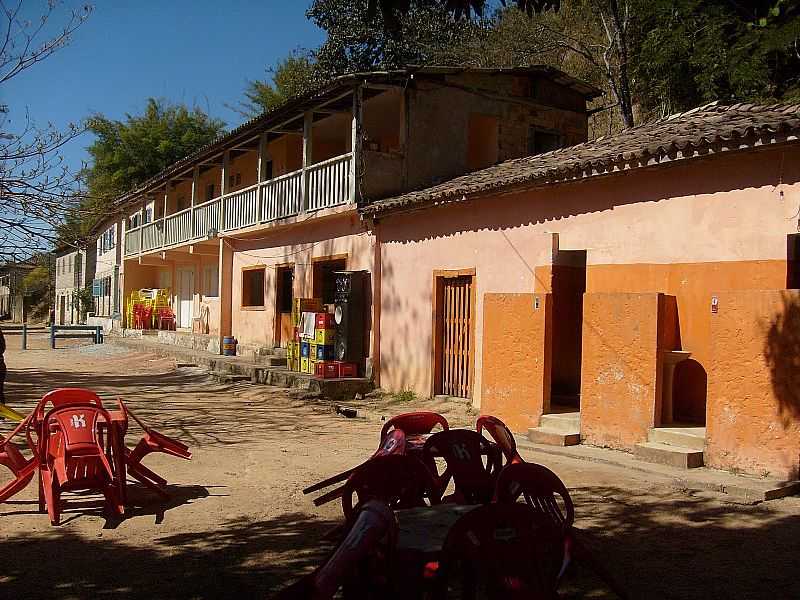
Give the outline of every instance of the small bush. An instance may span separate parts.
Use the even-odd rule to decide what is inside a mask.
[[[399,391],[394,393],[394,398],[396,401],[408,403],[417,400],[417,395],[413,390],[404,388]]]

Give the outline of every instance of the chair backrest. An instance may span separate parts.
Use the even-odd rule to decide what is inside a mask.
[[[110,418],[107,412],[101,408],[89,406],[66,406],[50,410],[45,418],[42,430],[47,438],[52,433],[50,424],[54,422],[58,424],[58,432],[63,442],[63,451],[68,454],[73,453],[77,454],[102,452],[102,447],[98,438],[98,426],[100,422],[110,423]]]
[[[488,504],[472,510],[457,521],[448,534],[443,546],[442,558],[437,575],[437,598],[453,597],[448,591],[448,584],[459,578],[461,584],[452,586],[461,591],[461,598],[475,599],[480,588],[491,599],[535,598],[554,599],[564,552],[563,534],[546,519],[524,504]]]
[[[43,419],[46,407],[50,404],[55,408],[77,405],[94,405],[103,409],[103,404],[100,398],[94,391],[83,388],[58,388],[47,393],[41,398],[34,411],[38,419]]]
[[[427,439],[423,448],[423,462],[433,472],[437,474],[441,491],[448,483],[451,476],[454,480],[456,492],[462,496],[465,502],[487,502],[491,500],[500,466],[500,451],[487,440],[475,431],[464,429],[452,429],[436,433]],[[439,475],[435,458],[443,458],[447,468]]]
[[[443,430],[449,430],[449,425],[445,417],[437,413],[429,411],[419,411],[401,414],[391,418],[383,426],[381,432],[381,439],[382,441],[390,430],[395,429],[399,429],[403,431],[406,436],[428,434],[439,424]]]
[[[564,528],[571,527],[574,521],[574,506],[567,488],[557,475],[544,466],[532,463],[519,463],[507,466],[501,473],[498,479],[496,491],[497,501],[501,503],[516,503],[520,497],[524,497],[526,503],[533,509],[548,517],[556,526]]]
[[[476,429],[479,434],[485,429],[489,434],[501,450],[506,459],[507,464],[515,464],[524,461],[518,452],[515,440],[513,434],[507,426],[499,419],[490,415],[481,415],[476,422]]]
[[[425,497],[433,504],[438,503],[440,497],[437,491],[437,487],[428,469],[416,458],[401,454],[391,454],[383,456],[375,456],[357,468],[350,476],[344,486],[342,496],[342,509],[347,520],[351,521],[356,511],[368,500],[379,500],[388,504],[392,508],[409,508],[425,505]],[[358,501],[353,503],[356,496]]]

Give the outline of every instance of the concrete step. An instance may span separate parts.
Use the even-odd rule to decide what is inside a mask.
[[[698,450],[655,442],[645,442],[634,447],[634,456],[645,461],[684,469],[688,469],[702,467],[704,463],[703,452]]]
[[[657,443],[700,451],[704,451],[705,441],[705,427],[661,427],[648,430],[648,442]]]
[[[282,366],[284,367],[287,366],[287,359],[285,356],[281,357],[279,356],[271,355],[262,358],[261,363],[267,366],[277,367]]]
[[[537,428],[529,428],[527,438],[532,442],[538,444],[554,446],[571,446],[580,444],[580,433],[575,431],[569,432],[560,431],[548,428],[539,427]]]
[[[567,412],[563,413],[559,413],[543,414],[540,418],[539,427],[553,431],[571,434],[580,432],[580,412]]]

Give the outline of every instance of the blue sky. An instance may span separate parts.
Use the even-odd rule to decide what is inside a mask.
[[[241,100],[247,80],[268,77],[265,69],[295,49],[317,47],[325,35],[304,17],[310,0],[215,1],[95,0],[93,12],[86,23],[78,29],[70,45],[9,81],[4,87],[0,103],[9,105],[12,119],[19,121],[27,105],[32,117],[41,125],[51,122],[60,127],[97,112],[120,120],[127,113],[141,113],[149,96],[198,106],[213,116],[221,118],[229,128],[239,124],[244,118],[224,106]],[[92,140],[86,133],[64,150],[69,165],[76,167],[87,157],[85,148]],[[47,0],[25,0],[25,9],[32,18]],[[64,8],[81,5],[67,0]]]

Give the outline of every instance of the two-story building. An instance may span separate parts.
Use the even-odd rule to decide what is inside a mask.
[[[7,262],[0,266],[0,320],[10,320],[14,322],[26,322],[29,307],[26,301],[23,280],[36,266],[29,262]]]
[[[587,101],[599,94],[598,90],[551,68],[475,69],[425,67],[344,76],[251,121],[174,165],[121,198],[117,204],[128,212],[115,226],[123,234],[122,285],[123,297],[140,288],[170,288],[179,329],[211,336],[211,346],[218,349],[221,336],[234,335],[245,351],[284,346],[291,334],[292,297],[319,297],[326,303],[333,302],[333,272],[341,270],[366,270],[375,282],[376,242],[359,215],[358,208],[384,197],[427,186],[502,161],[587,140]]]
[[[55,284],[54,307],[56,324],[64,325],[81,323],[83,319],[80,303],[75,295],[76,291],[91,287],[94,278],[95,264],[95,250],[94,243],[90,242],[84,247],[61,246],[55,249],[54,253]],[[86,313],[91,312],[91,307],[86,307]]]

